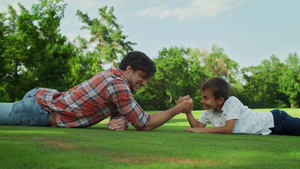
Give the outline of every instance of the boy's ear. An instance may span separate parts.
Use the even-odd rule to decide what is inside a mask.
[[[225,100],[224,97],[220,97],[218,100],[218,104],[220,105],[224,104]]]

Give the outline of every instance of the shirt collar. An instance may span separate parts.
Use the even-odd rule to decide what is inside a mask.
[[[119,77],[123,80],[124,80],[124,81],[127,85],[128,86],[130,87],[127,79],[123,72],[120,68],[115,68],[117,69],[109,69],[106,71],[110,71],[115,75]]]
[[[212,109],[210,110],[213,111],[215,113],[223,113],[223,108],[219,111]]]

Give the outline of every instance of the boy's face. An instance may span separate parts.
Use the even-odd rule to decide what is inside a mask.
[[[205,109],[206,110],[213,109],[217,111],[220,111],[222,109],[224,101],[224,98],[223,97],[216,99],[215,98],[212,93],[211,91],[207,90],[203,91],[201,91],[202,98],[201,102],[203,105]]]

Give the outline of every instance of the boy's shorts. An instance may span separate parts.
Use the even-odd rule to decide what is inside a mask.
[[[274,122],[274,128],[271,128],[271,134],[282,135],[293,135],[300,136],[300,119],[296,117],[293,117],[289,115],[284,111],[280,110],[272,110],[271,113],[273,114]]]

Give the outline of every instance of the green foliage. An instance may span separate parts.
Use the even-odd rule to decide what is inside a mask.
[[[268,107],[272,106],[277,107],[287,107],[289,102],[286,95],[279,90],[280,83],[279,82],[279,78],[283,76],[284,68],[285,67],[276,56],[272,55],[269,60],[265,60],[258,66],[254,66],[247,68],[242,69],[243,74],[246,81],[246,85],[244,86],[245,92],[250,99],[248,101],[248,106],[253,107]]]
[[[79,36],[77,38],[79,45],[76,49],[76,55],[68,60],[67,64],[70,69],[70,72],[64,76],[64,80],[69,88],[70,88],[84,81],[89,79],[97,73],[104,70],[103,64],[111,63],[113,68],[117,66],[119,58],[124,57],[126,53],[133,50],[132,46],[136,44],[129,41],[124,41],[127,37],[122,34],[121,26],[116,22],[116,18],[113,14],[114,8],[113,10],[112,6],[108,12],[106,6],[99,9],[100,18],[89,19],[88,14],[83,14],[81,11],[77,10],[77,15],[85,25],[82,29],[90,30],[91,38],[87,40]],[[88,45],[94,44],[93,43],[97,44],[93,51],[88,50]]]
[[[39,4],[34,4],[30,11],[19,3],[19,13],[12,6],[8,6],[8,13],[0,13],[0,101],[16,101],[21,99],[28,90],[35,87],[46,87],[65,91],[90,78],[99,72],[104,70],[103,64],[111,64],[113,68],[117,67],[122,57],[128,52],[133,50],[134,43],[126,40],[127,36],[123,35],[122,26],[117,23],[117,19],[114,14],[114,8],[106,6],[99,8],[99,18],[91,18],[86,14],[78,10],[76,14],[85,26],[81,27],[90,31],[91,39],[86,39],[79,37],[73,42],[69,42],[65,36],[60,33],[59,27],[63,17],[66,5],[63,0],[38,0]],[[153,59],[157,66],[157,72],[153,79],[149,81],[146,87],[140,89],[134,96],[145,110],[163,110],[174,106],[179,96],[189,95],[194,99],[194,109],[202,109],[200,87],[203,82],[213,77],[221,77],[227,80],[232,86],[232,95],[236,96],[246,105],[250,107],[298,107],[300,98],[300,61],[297,53],[291,53],[286,61],[282,63],[274,54],[269,60],[264,60],[260,65],[243,68],[240,75],[239,65],[225,54],[224,50],[213,44],[210,51],[199,49],[176,47],[164,48],[158,52],[158,57]],[[95,45],[94,50],[88,47]]]
[[[113,8],[106,12],[107,7],[99,8],[100,19],[95,18],[91,22],[86,15],[78,12],[79,17],[81,17],[83,22],[89,26],[84,28],[91,30],[94,40],[97,38],[102,41],[94,51],[85,51],[88,43],[85,39],[80,38],[81,46],[76,47],[74,43],[68,42],[66,37],[60,33],[59,27],[61,20],[64,16],[64,12],[66,5],[63,0],[42,0],[37,4],[33,5],[31,11],[26,10],[19,2],[20,14],[12,6],[8,6],[8,13],[0,13],[0,78],[1,82],[0,87],[0,101],[13,101],[20,100],[29,89],[36,87],[44,87],[57,89],[61,91],[65,91],[81,82],[90,78],[99,71],[103,71],[102,63],[117,62],[117,54],[124,56],[125,52],[130,51],[135,43],[125,41],[126,36],[122,35],[121,26],[116,23],[116,18],[113,14]]]
[[[234,82],[234,78],[237,72],[238,64],[228,58],[223,49],[213,46],[211,52],[203,51],[196,49],[172,47],[168,49],[166,48],[159,52],[158,58],[153,60],[157,67],[157,72],[153,79],[149,81],[146,87],[138,92],[135,96],[141,95],[149,100],[147,103],[144,99],[141,104],[143,108],[150,105],[159,109],[167,109],[175,105],[177,100],[181,96],[190,95],[194,100],[194,108],[197,109],[202,108],[200,92],[200,87],[202,83],[208,79],[216,76],[225,78],[230,82]],[[140,101],[138,96],[137,100]]]
[[[112,68],[116,67],[115,63],[119,61],[119,57],[124,57],[126,53],[133,50],[132,45],[135,45],[136,43],[124,40],[128,37],[122,34],[122,26],[116,23],[117,18],[113,15],[114,9],[112,6],[107,12],[107,6],[99,8],[100,19],[95,18],[91,20],[88,15],[83,13],[79,10],[77,10],[77,15],[85,25],[81,28],[90,30],[92,36],[88,42],[82,38],[78,37],[82,47],[86,49],[86,44],[96,42],[97,44],[93,53],[93,56],[97,58],[99,64],[105,63],[112,63]]]
[[[286,61],[286,63],[283,67],[282,70],[282,76],[279,76],[279,91],[285,94],[288,98],[292,108],[297,107],[299,107],[300,101],[300,60],[296,53],[293,53],[292,55],[291,53]]]
[[[60,4],[64,1],[50,1],[42,0],[39,4],[33,5],[31,13],[19,3],[20,13],[19,15],[12,6],[8,6],[9,9],[8,13],[1,15],[2,25],[1,29],[3,33],[3,39],[4,43],[1,47],[2,54],[1,57],[4,70],[1,73],[1,90],[5,97],[0,98],[1,100],[10,101],[20,100],[29,89],[39,86],[53,88],[64,89],[64,82],[61,77],[61,76],[69,71],[65,63],[73,54],[73,45],[67,43],[67,38],[59,33],[59,29],[60,21],[63,16],[63,12],[66,4]]]

